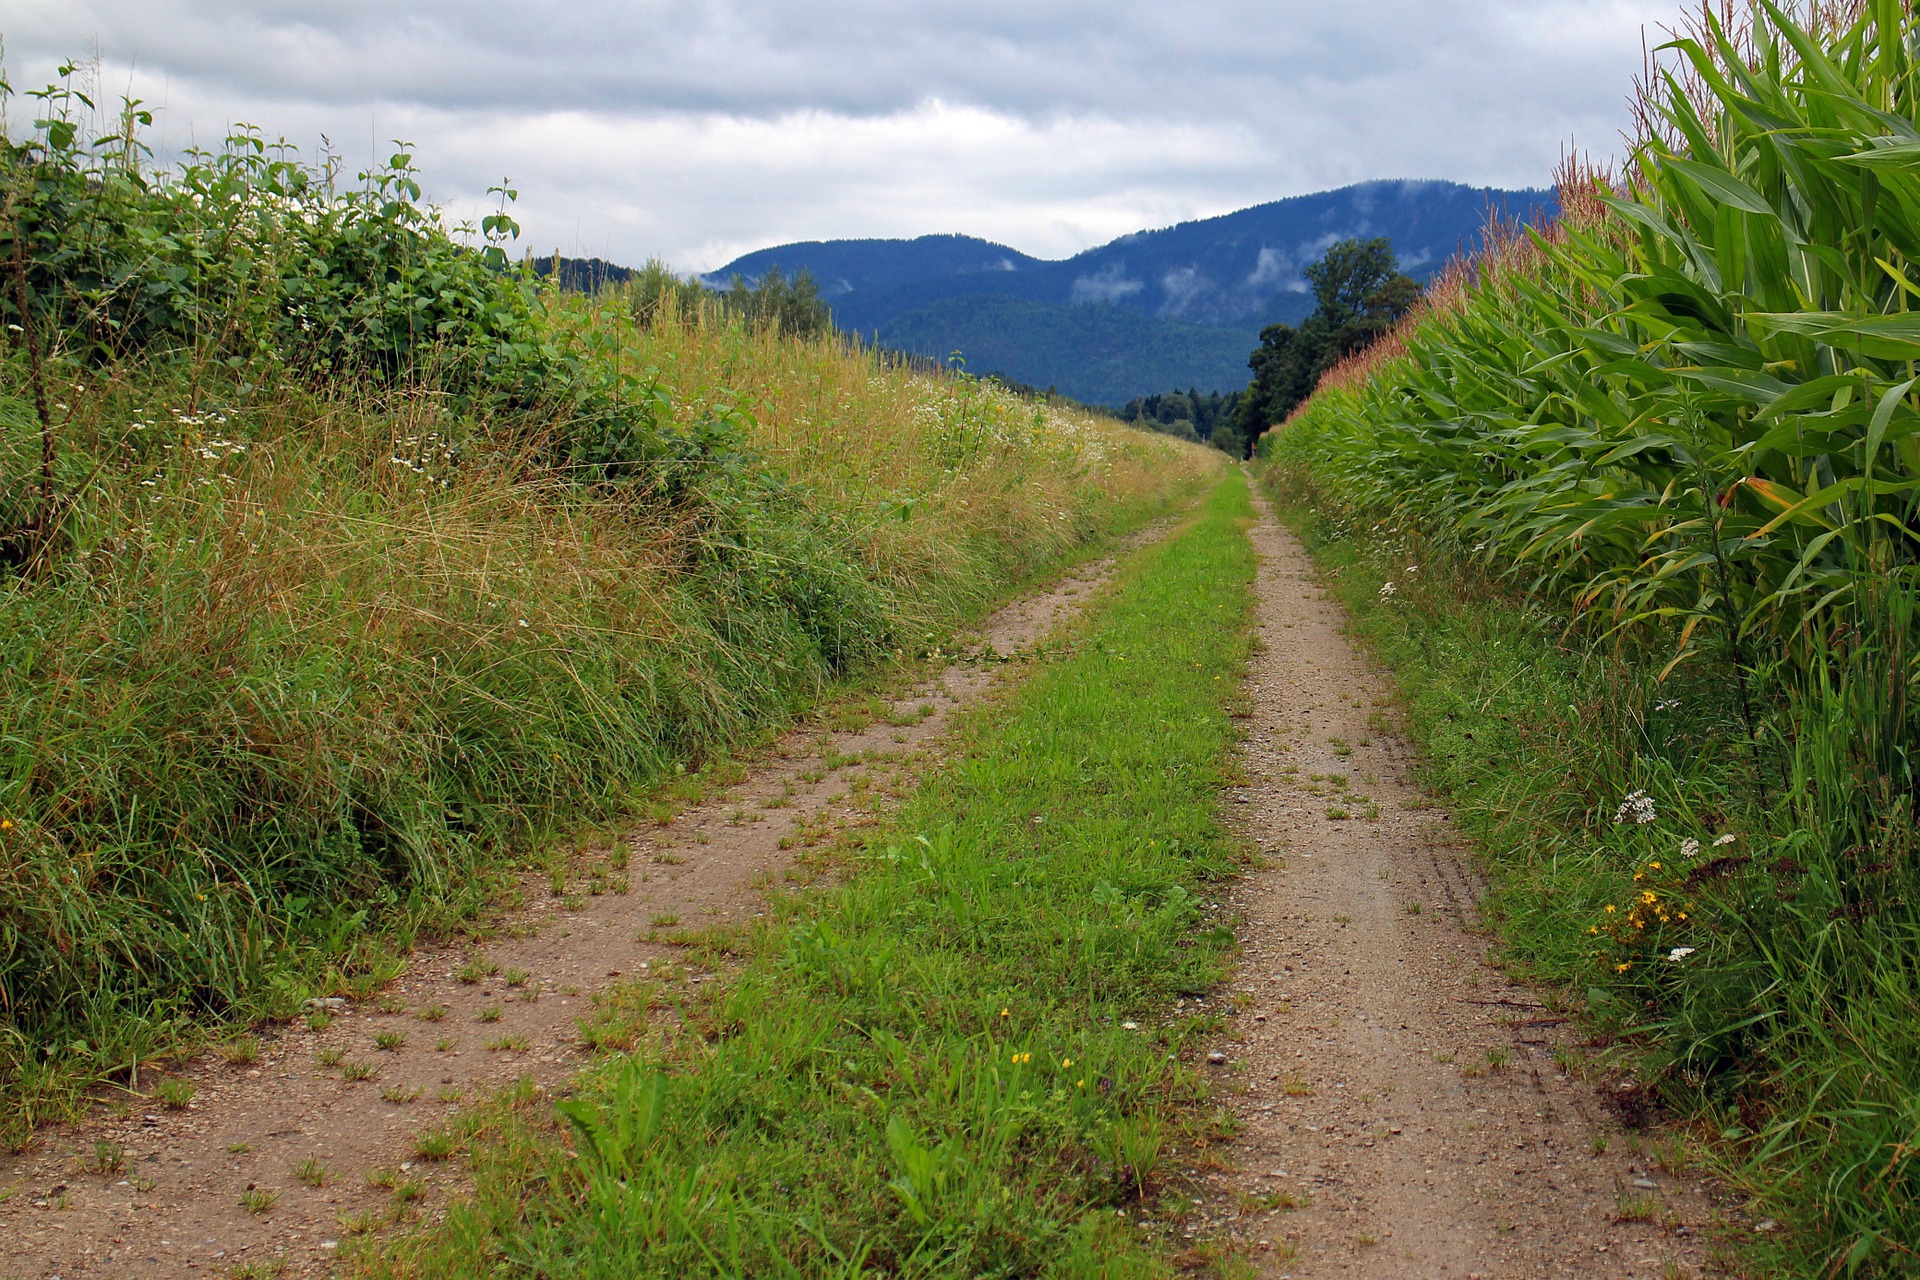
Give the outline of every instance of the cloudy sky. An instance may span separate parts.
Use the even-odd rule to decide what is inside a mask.
[[[158,110],[157,139],[170,148],[217,141],[231,121],[248,121],[309,148],[325,137],[356,166],[397,137],[414,142],[430,194],[460,214],[479,208],[488,185],[510,176],[521,191],[519,216],[535,249],[708,270],[749,249],[801,239],[967,232],[1046,257],[1063,257],[1121,234],[1366,179],[1420,177],[1502,186],[1543,185],[1569,142],[1601,155],[1617,152],[1630,82],[1641,66],[1642,32],[1674,17],[1679,0],[561,0],[0,0],[8,77],[21,90],[47,82],[60,59],[95,57],[106,96],[130,92]]]

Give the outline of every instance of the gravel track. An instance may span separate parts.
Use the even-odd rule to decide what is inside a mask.
[[[1603,1102],[1603,1087],[1563,1072],[1555,1052],[1566,1029],[1540,993],[1512,983],[1492,964],[1477,908],[1485,883],[1451,832],[1448,816],[1411,783],[1412,749],[1387,731],[1388,686],[1343,633],[1344,614],[1326,597],[1300,544],[1257,499],[1259,645],[1248,689],[1253,715],[1240,766],[1247,784],[1231,795],[1229,809],[1268,863],[1234,891],[1244,960],[1226,998],[1233,1010],[1218,1072],[1240,1127],[1229,1171],[1210,1174],[1196,1233],[1223,1230],[1240,1240],[1266,1277],[1377,1277],[1386,1280],[1697,1276],[1713,1206],[1708,1188],[1659,1168],[1657,1137],[1626,1130]]]

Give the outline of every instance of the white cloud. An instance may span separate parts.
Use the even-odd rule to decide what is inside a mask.
[[[55,60],[99,46],[103,87],[132,90],[160,108],[169,145],[215,140],[228,121],[247,120],[306,144],[326,134],[357,163],[394,136],[414,141],[430,188],[459,210],[479,208],[488,183],[510,174],[522,189],[521,214],[533,245],[636,261],[656,252],[685,268],[712,268],[742,250],[793,239],[967,231],[1055,257],[1130,231],[1373,177],[1447,178],[1490,185],[1540,185],[1568,140],[1611,152],[1641,48],[1640,26],[1675,15],[1671,0],[1196,0],[967,0],[593,0],[525,7],[496,0],[0,0],[0,25],[17,87],[45,81]]]

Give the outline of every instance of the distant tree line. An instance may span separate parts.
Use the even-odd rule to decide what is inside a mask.
[[[1230,454],[1244,457],[1246,441],[1237,424],[1242,392],[1215,392],[1204,394],[1196,388],[1185,391],[1179,390],[1133,399],[1120,412],[1121,419],[1140,426],[1192,441],[1208,443]]]
[[[1255,376],[1245,392],[1200,394],[1197,390],[1175,391],[1134,399],[1120,414],[1125,420],[1189,439],[1202,440],[1230,454],[1245,457],[1264,430],[1283,421],[1313,392],[1323,374],[1342,359],[1371,345],[1393,328],[1421,296],[1421,285],[1400,272],[1388,239],[1341,241],[1304,272],[1316,298],[1316,310],[1297,326],[1278,324],[1267,326],[1247,364]]]
[[[1120,418],[1119,414],[1110,407],[1087,403],[1060,393],[1056,386],[1040,387],[1018,380],[999,372],[990,372],[982,375],[982,380],[996,384],[1021,398],[1054,406],[1063,406],[1110,419]]]
[[[751,285],[737,273],[726,290],[715,290],[692,278],[682,277],[657,257],[638,269],[622,267],[599,259],[564,259],[556,255],[532,260],[536,274],[556,278],[564,290],[593,293],[610,292],[621,295],[638,321],[649,323],[665,308],[682,317],[737,321],[753,329],[777,328],[780,332],[800,336],[816,336],[833,330],[831,311],[810,274],[803,272],[787,278],[776,267]]]

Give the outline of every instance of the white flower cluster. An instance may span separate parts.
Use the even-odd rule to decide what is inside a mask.
[[[1616,824],[1630,822],[1639,825],[1647,825],[1656,821],[1657,817],[1654,800],[1643,790],[1636,790],[1625,797],[1616,811],[1613,820]]]
[[[1682,839],[1679,849],[1679,857],[1691,859],[1699,855],[1703,847],[1700,840],[1692,837]],[[1738,837],[1732,833],[1725,833],[1712,841],[1711,848],[1720,848],[1734,843]]]
[[[170,409],[176,426],[191,431],[206,427],[223,427],[228,421],[227,415],[218,411],[189,412],[178,408]]]
[[[1382,601],[1390,601],[1395,597],[1397,590],[1395,583],[1389,581],[1381,586],[1378,593],[1379,597]]]
[[[408,436],[397,441],[391,463],[444,488],[451,486],[450,472],[457,459],[457,452],[451,443],[435,431]]]
[[[200,443],[194,446],[196,454],[203,459],[217,461],[244,453],[250,448],[245,442],[235,441],[216,437]]]

